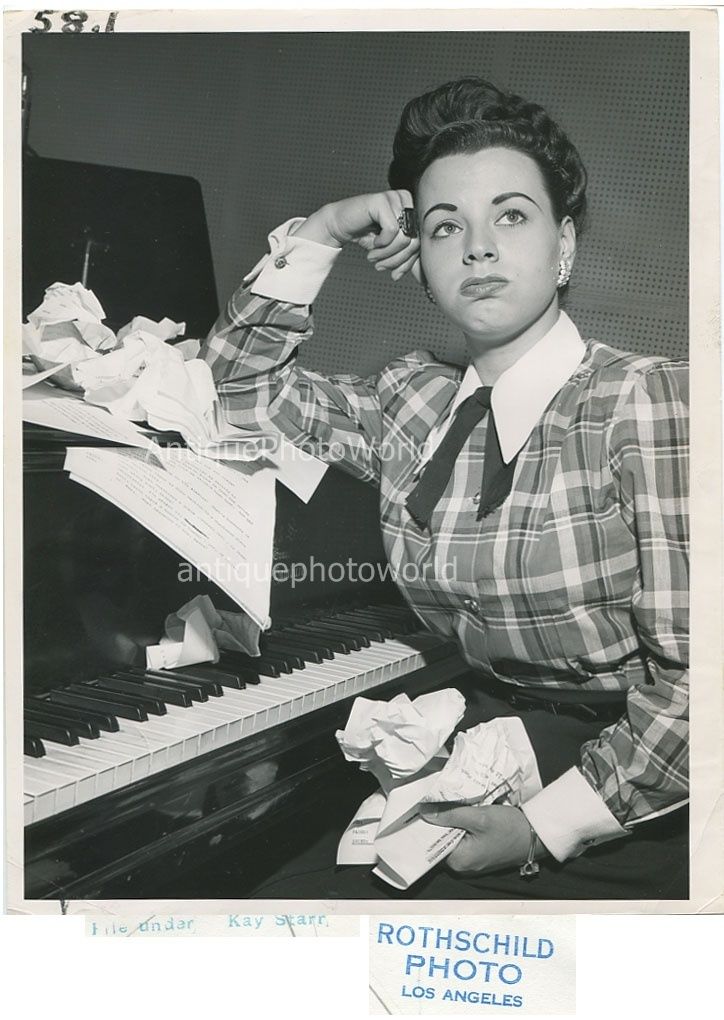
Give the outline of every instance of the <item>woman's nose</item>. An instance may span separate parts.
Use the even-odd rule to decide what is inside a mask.
[[[498,260],[498,249],[492,237],[485,234],[480,233],[475,235],[471,235],[468,241],[463,259],[464,263],[468,265],[474,262],[482,262],[487,260],[494,261]]]

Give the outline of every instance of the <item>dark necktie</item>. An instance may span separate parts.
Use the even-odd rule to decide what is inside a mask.
[[[449,428],[430,460],[424,468],[418,483],[406,500],[407,509],[421,528],[429,528],[432,512],[443,494],[451,476],[457,457],[476,424],[481,420],[491,407],[492,387],[479,387],[473,394],[461,403]],[[494,420],[491,416],[487,433],[484,461],[484,468],[477,517],[478,521],[500,506],[511,490],[517,456],[506,466],[503,461]]]

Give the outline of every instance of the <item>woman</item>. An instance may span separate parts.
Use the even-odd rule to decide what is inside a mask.
[[[474,77],[441,86],[407,104],[395,139],[389,191],[332,202],[304,220],[290,221],[270,236],[271,251],[232,298],[204,347],[227,417],[241,427],[258,427],[268,415],[285,434],[379,486],[383,543],[405,597],[432,631],[456,638],[471,670],[465,727],[497,715],[521,714],[538,761],[544,788],[520,810],[506,805],[448,810],[430,819],[467,830],[447,865],[420,884],[418,896],[430,897],[671,898],[687,896],[686,800],[687,796],[687,374],[683,363],[629,354],[581,337],[558,303],[573,268],[585,204],[586,174],[576,149],[542,109]],[[398,279],[411,271],[438,307],[464,334],[470,362],[465,371],[418,351],[394,361],[376,378],[326,377],[295,366],[296,347],[312,334],[310,306],[343,245],[361,244],[374,266]],[[384,896],[358,868],[309,884],[290,882],[291,895]]]

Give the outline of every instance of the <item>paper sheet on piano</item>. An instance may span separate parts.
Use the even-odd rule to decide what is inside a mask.
[[[88,404],[79,396],[56,388],[44,381],[39,381],[24,390],[22,416],[25,421],[68,432],[102,439],[148,450],[156,450],[156,445],[133,422],[113,416],[103,408]]]
[[[222,589],[263,629],[268,624],[275,506],[275,476],[273,470],[240,463],[228,465],[212,461],[184,449],[166,449],[163,467],[143,451],[132,449],[106,449],[72,448],[67,451],[65,466],[73,479],[114,503],[172,548]]]

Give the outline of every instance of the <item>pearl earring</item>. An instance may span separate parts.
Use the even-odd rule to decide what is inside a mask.
[[[436,300],[428,284],[425,284],[425,292],[428,299],[432,304],[436,304]]]
[[[559,262],[557,283],[557,287],[560,288],[566,285],[570,279],[572,268],[570,260],[567,258],[561,258]]]

